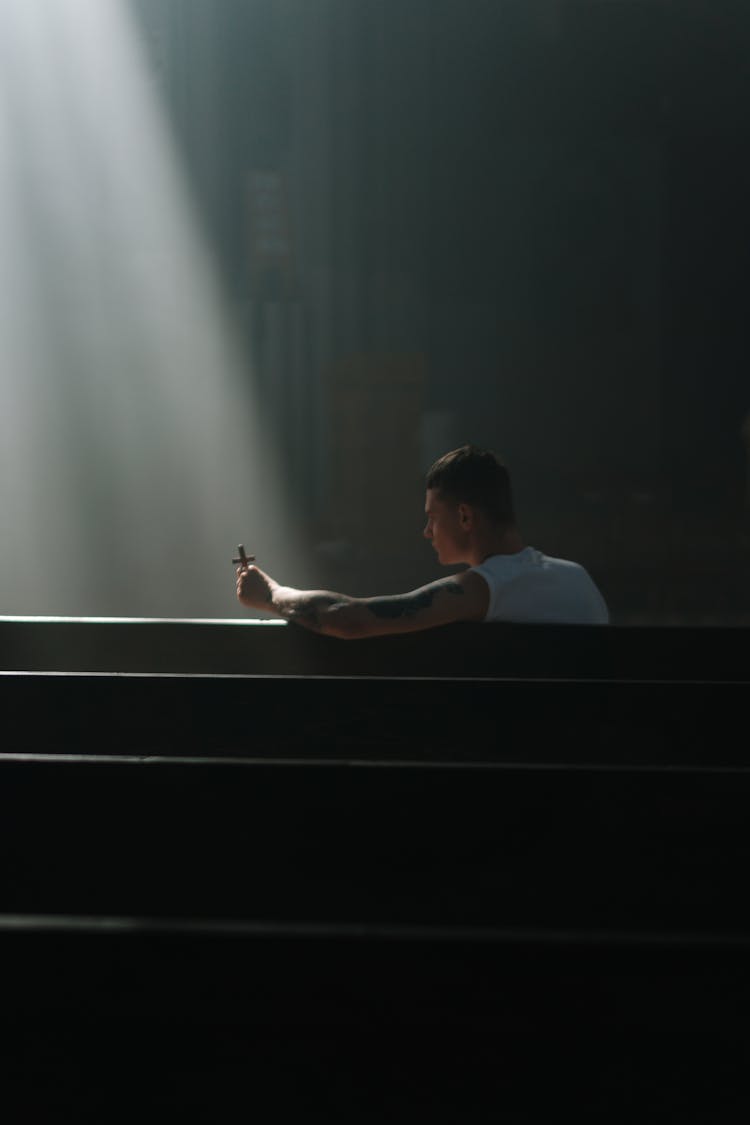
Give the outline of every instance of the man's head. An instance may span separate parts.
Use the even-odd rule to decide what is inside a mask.
[[[472,563],[477,553],[481,554],[485,544],[498,542],[515,524],[509,475],[506,467],[493,452],[466,445],[444,455],[435,462],[427,473],[425,510],[428,520],[423,534],[432,542],[441,563],[448,565],[464,562]]]

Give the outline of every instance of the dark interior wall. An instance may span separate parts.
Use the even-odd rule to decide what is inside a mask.
[[[590,6],[487,5],[483,19],[458,28],[457,8],[445,4],[442,25],[435,30],[436,56],[450,57],[451,45],[461,43],[460,67],[446,68],[450,79],[435,95],[435,131],[441,138],[447,172],[439,190],[433,244],[438,244],[437,230],[447,230],[446,251],[435,289],[434,345],[437,395],[447,404],[459,379],[466,391],[466,428],[489,440],[493,429],[513,464],[555,474],[620,468],[629,458],[650,458],[655,446],[653,397],[658,367],[658,301],[660,262],[658,228],[660,182],[658,95],[654,76],[663,31],[659,8],[615,7],[604,19]]]
[[[741,3],[700,4],[692,0],[674,29],[674,49],[670,62],[670,98],[666,109],[669,126],[665,143],[665,203],[662,220],[665,263],[662,330],[664,343],[662,457],[671,474],[676,499],[683,508],[725,506],[736,512],[742,503],[744,453],[740,436],[741,421],[750,409],[750,385],[747,324],[750,173],[750,68],[746,65],[750,48],[750,10]]]
[[[524,505],[544,509],[545,497],[577,507],[580,491],[602,483],[662,492],[677,506],[706,510],[742,505],[746,470],[739,425],[748,409],[746,298],[750,7],[734,0],[449,0],[315,0],[213,0],[209,19],[196,1],[158,0],[167,25],[171,25],[171,59],[165,80],[194,188],[223,269],[229,301],[247,309],[250,342],[263,332],[257,309],[274,298],[249,291],[244,182],[249,167],[276,167],[286,175],[294,224],[297,288],[289,297],[306,325],[306,349],[295,377],[271,371],[286,428],[318,447],[307,457],[321,481],[311,492],[325,508],[333,418],[323,373],[353,354],[424,356],[423,415],[442,418],[438,431],[445,441],[471,440],[497,448],[510,460]],[[292,389],[305,383],[310,397],[295,424]]]
[[[327,232],[312,250],[333,273],[342,308],[334,330],[333,351],[421,349],[429,354],[431,407],[456,410],[468,431],[479,423],[517,456],[532,442],[537,460],[629,458],[634,444],[627,425],[649,428],[657,369],[664,187],[665,109],[671,86],[667,63],[687,17],[670,4],[630,2],[546,4],[410,0],[398,5],[329,0],[316,6],[326,52],[313,79],[326,88],[329,120],[320,122],[320,158],[329,162],[330,199],[306,198],[303,183],[290,184],[302,223]],[[212,6],[213,49],[219,56],[215,138],[212,175],[204,169],[205,149],[190,122],[181,123],[196,185],[232,291],[241,293],[246,277],[242,180],[249,166],[284,167],[299,144],[299,52],[294,26],[305,16],[299,4],[222,0]],[[171,5],[175,35],[186,37],[184,66],[196,68],[179,80],[183,113],[195,108],[207,44],[189,42],[204,29],[184,17],[190,5]],[[655,436],[648,432],[637,448],[653,452]]]

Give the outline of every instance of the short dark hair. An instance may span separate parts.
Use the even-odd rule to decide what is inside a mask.
[[[443,497],[447,497],[458,503],[466,503],[481,509],[493,520],[504,525],[513,525],[515,520],[509,474],[506,466],[493,452],[470,445],[466,445],[442,455],[427,472],[426,488],[439,490]]]

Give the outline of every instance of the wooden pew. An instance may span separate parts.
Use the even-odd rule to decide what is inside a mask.
[[[3,716],[3,752],[310,759],[329,759],[705,765],[750,765],[750,746],[733,732],[744,723],[748,687],[745,682],[716,682],[580,679],[461,678],[333,676],[235,676],[0,672],[0,710]]]
[[[68,760],[3,756],[0,762],[0,912],[20,914],[114,915],[305,923],[472,927],[520,931],[745,934],[748,920],[743,884],[750,859],[750,771],[735,770],[476,765],[307,763],[91,758]]]
[[[258,1035],[315,1036],[387,1035],[500,1036],[550,1034],[574,1037],[579,1032],[700,1033],[742,1015],[750,998],[749,941],[724,935],[642,934],[493,930],[484,932],[465,927],[257,923],[132,917],[0,914],[0,973],[5,1017],[17,1028],[55,1029],[59,1047],[65,1032],[106,1028],[109,1043],[136,1032],[140,1050],[158,1039],[161,1054],[180,1036],[194,1038],[208,1028]]]
[[[6,1018],[17,1034],[58,1035],[57,1054],[79,1050],[86,1036],[158,1050],[189,1044],[223,1034],[228,1044],[278,1034],[286,1044],[299,1036],[320,1038],[414,1033],[445,1043],[467,1035],[497,1037],[538,1034],[694,1032],[728,1023],[750,1000],[750,939],[743,888],[750,854],[748,771],[313,764],[29,758],[0,759],[0,977]]]
[[[732,735],[742,721],[750,667],[738,651],[746,630],[726,628],[627,628],[457,625],[416,634],[345,643],[276,622],[211,622],[0,618],[0,704],[5,721],[4,750],[31,752],[324,758],[741,765],[747,761],[746,741]]]
[[[241,1110],[261,1120],[384,1121],[403,1123],[447,1118],[473,1123],[507,1118],[527,1124],[552,1120],[562,1101],[592,1112],[588,1120],[639,1121],[643,1107],[686,1107],[686,1119],[720,1121],[743,1119],[747,1092],[744,1039],[736,1034],[748,1003],[747,947],[725,942],[638,941],[632,945],[606,934],[587,940],[513,934],[478,938],[440,930],[293,928],[134,919],[26,918],[0,916],[0,981],[4,990],[3,1097],[6,1114],[17,1104],[28,1120],[53,1121],[133,1116],[166,1119],[178,1114],[207,1121],[230,1119]]]
[[[356,1119],[364,1087],[385,1093],[376,1045],[398,1043],[402,1068],[390,1091],[410,1121],[424,1108],[482,1115],[504,1074],[499,1109],[509,1109],[512,1072],[520,1110],[582,1032],[592,1070],[594,1036],[692,1033],[731,1026],[750,1000],[750,943],[743,894],[750,849],[745,742],[727,737],[741,706],[748,675],[734,649],[742,631],[454,627],[429,634],[345,644],[278,625],[171,622],[22,622],[0,621],[0,696],[6,736],[0,761],[0,969],[11,1058],[29,1075],[22,1092],[59,1090],[86,1060],[65,1112],[89,1098],[106,1109],[113,1087],[147,1097],[138,1079],[144,1056],[171,1070],[181,1091],[160,1104],[182,1110],[196,1102],[194,1074],[204,1072],[206,1108],[231,1072],[236,1091],[306,1112],[305,1094],[282,1093],[291,1068],[311,1081],[332,1063],[348,1074],[341,1106]],[[454,1104],[441,1077],[452,1070],[462,1078]],[[274,729],[273,745],[258,732],[267,715]],[[606,1109],[619,1098],[615,1082],[604,1091]],[[136,1053],[140,1069],[113,1064]]]
[[[748,682],[748,665],[744,657],[747,629],[727,627],[627,626],[554,626],[459,624],[414,634],[345,642],[316,635],[279,621],[207,621],[115,619],[27,618],[0,617],[0,670],[159,673],[358,676],[427,676],[433,678],[615,679],[658,681]]]

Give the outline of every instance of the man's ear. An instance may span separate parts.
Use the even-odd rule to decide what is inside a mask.
[[[459,521],[462,528],[465,531],[471,530],[474,520],[474,514],[472,508],[468,505],[464,503],[459,503],[458,510]]]

